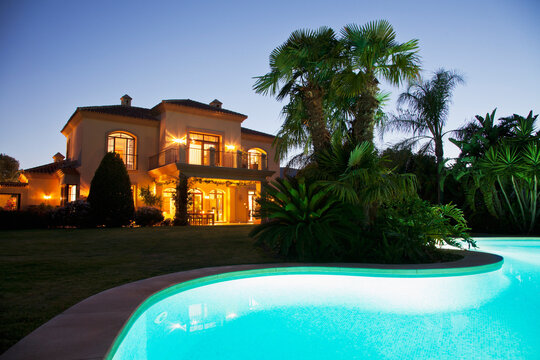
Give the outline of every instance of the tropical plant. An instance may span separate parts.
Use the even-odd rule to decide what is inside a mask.
[[[272,51],[270,58],[270,72],[262,76],[256,77],[254,89],[257,93],[275,95],[279,101],[287,97],[292,98],[292,106],[296,108],[301,107],[301,115],[295,113],[295,117],[302,116],[302,123],[309,134],[315,153],[329,144],[330,137],[325,116],[324,104],[332,78],[339,64],[341,55],[341,45],[332,29],[326,27],[322,27],[317,30],[298,30],[292,33],[286,42]],[[290,114],[291,107],[284,109],[284,112]]]
[[[446,244],[461,248],[461,241],[469,247],[477,247],[474,241],[469,235],[466,221],[461,210],[452,204],[432,206],[427,202],[415,197],[411,197],[382,207],[373,228],[376,235],[382,240],[377,249],[378,257],[386,262],[421,262],[434,257],[437,244]]]
[[[512,130],[517,124],[517,118],[513,116],[511,117],[500,118],[498,124],[495,123],[495,118],[496,108],[491,113],[487,113],[485,117],[476,115],[474,120],[463,127],[454,131],[455,138],[448,139],[462,151],[459,156],[460,159],[472,157],[476,158],[480,158],[486,153],[487,149],[497,144],[502,138],[513,137]]]
[[[262,196],[259,200],[260,209],[259,214],[265,221],[250,232],[250,236],[257,238],[258,243],[265,245],[285,256],[302,260],[331,260],[343,258],[351,248],[351,242],[356,238],[355,234],[359,231],[358,222],[362,215],[355,207],[345,207],[329,194],[328,190],[318,182],[312,182],[301,177],[297,179],[293,178],[277,179],[265,187]]]
[[[91,183],[89,195],[87,200],[90,204],[93,217],[97,225],[103,225],[113,227],[127,225],[133,220],[134,210],[134,206],[133,195],[131,189],[130,179],[123,161],[118,153],[108,152],[103,158],[95,173]]]
[[[468,197],[468,202],[474,211],[476,193],[481,193],[485,204],[491,215],[502,220],[507,219],[522,233],[530,233],[535,228],[540,215],[539,192],[538,183],[540,176],[540,145],[538,133],[534,134],[536,116],[532,116],[532,110],[526,118],[515,114],[513,118],[516,124],[512,130],[510,137],[502,138],[494,145],[487,149],[484,156],[479,158],[471,157],[462,157],[462,166],[458,168],[458,176],[469,186]]]
[[[379,86],[380,80],[384,80],[393,85],[399,85],[404,81],[409,81],[418,77],[420,69],[418,40],[414,39],[403,43],[396,42],[396,34],[390,23],[384,19],[367,23],[364,27],[353,24],[345,26],[341,32],[343,45],[345,49],[346,64],[334,79],[334,85],[338,96],[345,97],[348,104],[345,108],[352,119],[351,128],[353,137],[357,144],[364,141],[372,142],[377,111],[380,101],[377,97],[380,91]]]
[[[5,154],[0,154],[0,181],[4,181],[8,182],[13,181],[17,181],[20,173],[19,168],[19,162],[14,158]]]
[[[448,133],[443,131],[449,112],[449,108],[453,91],[456,86],[464,82],[462,76],[453,71],[438,69],[430,80],[418,80],[410,82],[406,91],[398,97],[398,106],[407,105],[407,110],[399,108],[399,113],[387,121],[384,127],[384,131],[401,131],[412,132],[413,136],[400,143],[396,147],[411,147],[426,139],[419,152],[424,153],[429,151],[434,153],[438,169],[437,174],[437,200],[440,205],[443,199],[442,187],[444,176],[444,161],[443,138]]]
[[[331,148],[323,151],[317,155],[317,165],[312,176],[319,179],[324,186],[341,202],[364,207],[369,214],[368,219],[372,219],[378,206],[384,202],[399,199],[416,194],[416,183],[414,175],[406,174],[396,174],[390,169],[384,165],[385,159],[378,156],[373,144],[369,142],[364,142],[354,147],[349,143],[333,143]]]
[[[151,190],[149,185],[145,187],[144,186],[140,188],[139,194],[145,204],[145,205],[153,207],[161,207],[162,201],[161,197],[157,195]]]

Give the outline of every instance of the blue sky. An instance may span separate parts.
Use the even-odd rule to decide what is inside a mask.
[[[46,1],[2,0],[0,4],[0,151],[16,158],[26,168],[50,162],[55,152],[65,153],[65,139],[59,132],[77,106],[119,104],[119,98],[126,93],[133,97],[133,106],[151,107],[163,99],[188,98],[203,102],[220,99],[226,108],[249,115],[243,126],[275,134],[282,121],[280,111],[283,104],[270,97],[258,95],[252,91],[253,77],[268,72],[268,54],[296,29],[329,26],[337,30],[349,23],[363,24],[371,20],[386,19],[395,27],[399,42],[419,38],[424,71],[427,76],[438,68],[456,69],[465,75],[466,84],[456,89],[447,129],[457,128],[476,114],[484,114],[496,107],[499,116],[540,111],[540,21],[540,2],[531,0],[451,1],[276,1],[268,2],[246,1],[185,2],[177,1]],[[457,149],[448,143],[445,149],[448,156],[457,156]],[[395,99],[401,89],[388,87]],[[398,137],[385,137],[380,147]],[[393,101],[386,110],[395,111]]]

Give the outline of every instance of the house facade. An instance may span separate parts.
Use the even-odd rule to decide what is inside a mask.
[[[175,211],[173,198],[178,177],[183,174],[189,178],[191,203],[189,211],[193,219],[211,220],[217,223],[245,223],[254,222],[255,199],[260,195],[262,183],[279,174],[279,163],[274,161],[275,155],[272,145],[274,136],[242,127],[242,123],[248,116],[223,108],[218,99],[206,104],[187,99],[179,100],[164,100],[152,108],[133,107],[129,95],[123,95],[120,105],[78,107],[61,131],[67,142],[66,155],[56,154],[52,163],[25,170],[21,176],[21,183],[1,183],[0,188],[0,199],[17,203],[16,207],[21,209],[42,203],[57,206],[79,199],[85,200],[89,194],[91,179],[106,152],[116,152],[122,157],[130,178],[136,207],[145,206],[139,192],[142,187],[147,187],[162,198],[162,210],[165,218],[173,218]]]

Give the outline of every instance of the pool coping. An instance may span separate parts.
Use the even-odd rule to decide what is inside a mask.
[[[319,273],[332,273],[355,274],[367,276],[400,276],[404,277],[429,276],[458,276],[496,270],[502,266],[503,258],[498,255],[476,251],[466,251],[463,259],[451,262],[422,264],[376,264],[354,263],[288,263],[233,265],[196,269],[163,275],[137,281],[106,290],[90,297],[76,304],[44,324],[22,339],[0,356],[0,360],[23,359],[94,360],[104,359],[130,318],[144,302],[157,293],[177,284],[209,277],[216,278],[233,278],[237,272],[264,273],[302,273],[310,270]]]

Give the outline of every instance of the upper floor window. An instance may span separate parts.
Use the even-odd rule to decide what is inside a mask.
[[[261,170],[266,168],[266,164],[264,163],[266,160],[266,154],[263,150],[259,149],[251,149],[247,151],[247,156],[248,168],[250,169]]]
[[[113,132],[108,135],[108,152],[113,152],[118,153],[123,160],[126,166],[127,170],[136,170],[136,158],[135,137],[125,133],[121,132]]]
[[[219,152],[221,148],[220,145],[220,136],[206,134],[200,133],[190,132],[189,137],[189,163],[199,165],[210,165],[210,148],[214,148],[216,151],[216,157],[215,159],[216,165],[219,165]]]

